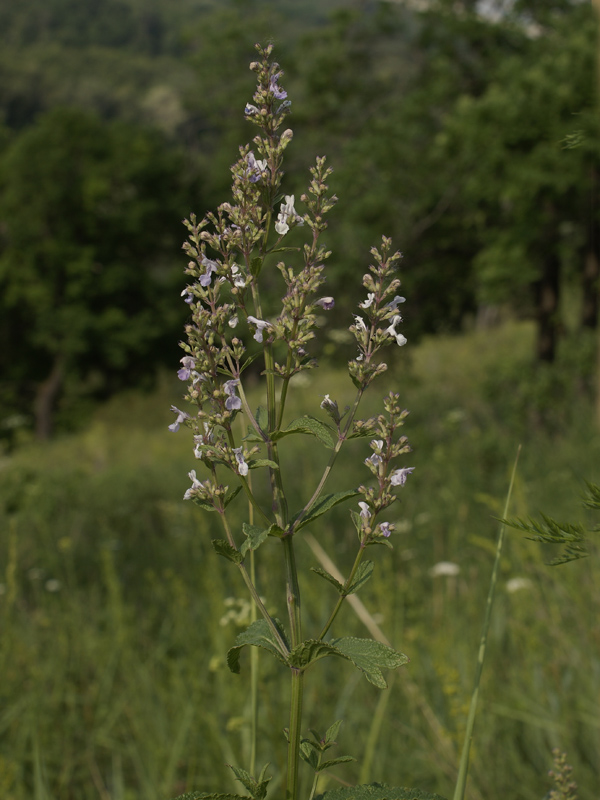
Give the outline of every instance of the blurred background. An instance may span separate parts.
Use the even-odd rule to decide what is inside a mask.
[[[303,192],[314,156],[326,154],[334,171],[329,184],[340,200],[330,217],[327,292],[337,298],[318,347],[321,367],[298,390],[296,412],[315,411],[326,392],[343,404],[350,391],[343,367],[352,352],[346,335],[372,245],[388,234],[401,252],[405,348],[390,355],[390,369],[378,388],[398,390],[411,413],[406,424],[415,469],[396,512],[399,531],[391,558],[376,557],[378,576],[363,593],[389,639],[412,659],[388,692],[382,731],[372,728],[381,700],[374,689],[337,665],[323,667],[308,694],[308,725],[324,726],[344,716],[340,747],[360,758],[338,772],[343,781],[378,780],[452,794],[497,526],[517,445],[523,445],[513,514],[547,513],[586,524],[578,498],[586,479],[600,483],[598,315],[600,255],[597,16],[588,0],[324,0],[23,0],[0,4],[0,602],[4,630],[0,644],[0,796],[9,800],[160,800],[189,789],[236,791],[222,763],[247,764],[249,727],[245,683],[224,671],[224,653],[248,618],[241,585],[210,549],[213,521],[180,501],[194,463],[189,438],[166,430],[183,391],[175,376],[186,315],[182,219],[229,199],[229,168],[254,132],[242,113],[254,90],[253,43],[273,40],[292,107],[285,193]],[[598,555],[557,569],[544,566],[554,556],[511,532],[482,694],[469,796],[475,799],[544,797],[553,746],[565,748],[585,800],[600,794],[600,665]],[[263,759],[282,753],[286,705],[276,667],[265,662]],[[314,532],[343,571],[354,555],[347,510],[334,509],[334,527]],[[327,587],[307,585],[307,627],[326,618]],[[367,480],[359,444],[335,484],[341,489]],[[290,457],[310,475],[315,448],[298,443]],[[275,546],[263,574],[267,599],[271,572],[281,569]],[[290,490],[299,502],[312,488],[308,477]],[[342,622],[360,636],[360,624],[348,610]],[[267,289],[275,305],[282,289],[274,282]],[[373,398],[363,414],[380,410]],[[305,567],[317,562],[307,547]]]

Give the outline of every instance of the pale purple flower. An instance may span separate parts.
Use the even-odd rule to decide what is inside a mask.
[[[237,448],[233,448],[233,453],[234,453],[238,468],[238,471],[240,475],[245,477],[248,473],[249,469],[248,465],[245,460],[243,454],[243,450],[241,446]]]
[[[370,457],[365,458],[365,463],[370,465],[377,469],[383,461],[382,457],[376,453],[373,453]]]
[[[402,319],[400,315],[394,315],[391,321],[391,325],[384,332],[396,339],[397,344],[400,346],[406,344],[407,340],[401,333],[396,332],[395,327],[400,323]]]
[[[247,103],[245,107],[244,113],[249,116],[252,116],[257,114],[261,112],[260,111],[258,107],[252,104],[248,103]]]
[[[180,359],[180,361],[184,366],[179,370],[177,374],[179,379],[183,381],[189,380],[190,376],[195,365],[195,359],[190,356],[186,356]]]
[[[184,298],[184,302],[188,304],[192,304],[194,301],[194,297],[189,287],[187,287],[182,291],[180,296]]]
[[[256,330],[253,338],[259,343],[263,343],[263,332],[266,328],[270,327],[270,323],[268,321],[260,320],[250,314],[247,318],[249,322],[255,326]]]
[[[170,410],[178,415],[176,419],[172,424],[167,428],[173,432],[177,432],[181,423],[186,419],[189,419],[189,415],[185,412],[172,405]]]
[[[390,477],[390,481],[391,485],[396,486],[403,486],[406,482],[408,475],[414,471],[414,468],[410,467],[408,468],[404,468],[398,469],[391,473]]]
[[[206,267],[206,272],[200,277],[199,282],[201,286],[205,288],[211,284],[212,278],[212,274],[217,271],[218,267],[216,262],[207,258],[204,254],[202,257],[202,265]]]
[[[379,526],[379,533],[388,539],[394,527],[388,522],[382,522]]]
[[[240,381],[233,379],[223,383],[223,388],[226,395],[228,396],[225,403],[225,408],[230,411],[239,410],[242,408],[242,403],[240,398],[236,394],[236,387]]]
[[[251,183],[256,183],[261,179],[262,175],[267,169],[267,160],[257,160],[254,155],[253,151],[250,151],[247,156],[248,170],[249,179]]]
[[[371,306],[375,299],[375,294],[374,292],[370,292],[369,294],[368,292],[367,300],[360,304],[359,305],[360,308],[365,309],[369,308]]]
[[[269,88],[273,95],[275,99],[283,100],[287,98],[287,92],[278,86],[277,80],[281,73],[280,73],[270,78],[270,84]]]
[[[315,301],[315,305],[319,306],[325,310],[330,310],[334,308],[335,302],[333,297],[327,296],[328,297],[323,297]]]
[[[361,510],[360,515],[361,519],[367,523],[372,515],[367,503],[361,500],[358,504]]]
[[[395,296],[393,300],[389,303],[388,302],[387,307],[394,311],[397,309],[398,305],[405,302],[406,298],[399,296]]]

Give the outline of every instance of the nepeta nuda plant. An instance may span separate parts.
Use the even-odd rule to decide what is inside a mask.
[[[319,772],[349,757],[323,761],[323,753],[333,745],[339,722],[333,723],[322,738],[302,739],[302,698],[305,672],[323,657],[333,656],[351,661],[378,688],[387,686],[381,670],[401,666],[407,657],[372,639],[328,638],[344,598],[358,590],[370,577],[374,564],[364,559],[367,546],[388,544],[393,525],[379,517],[394,503],[413,468],[398,460],[411,450],[401,431],[406,415],[395,392],[384,397],[382,414],[363,421],[356,418],[363,393],[387,367],[378,356],[383,347],[404,345],[399,307],[404,301],[396,271],[400,257],[386,237],[372,252],[373,263],[362,279],[366,297],[349,321],[357,349],[347,368],[356,393],[344,411],[329,394],[306,415],[289,421],[285,406],[294,376],[317,365],[309,349],[315,335],[317,315],[332,308],[335,300],[325,294],[326,262],[330,254],[322,240],[327,224],[324,219],[337,200],[328,194],[326,158],[317,158],[306,193],[298,199],[284,192],[282,163],[294,134],[283,126],[292,105],[281,85],[282,71],[271,58],[272,47],[257,47],[260,59],[250,65],[259,85],[244,114],[258,131],[251,144],[240,148],[239,160],[232,166],[232,197],[199,222],[193,214],[186,223],[189,286],[181,293],[191,310],[178,377],[187,384],[188,412],[172,407],[177,419],[169,426],[174,432],[183,424],[191,430],[198,467],[189,473],[191,484],[184,496],[206,511],[217,512],[224,537],[213,541],[216,552],[236,565],[260,615],[237,639],[227,658],[231,671],[240,672],[240,650],[247,645],[261,648],[279,661],[291,680],[286,798],[298,798],[298,763],[301,756],[315,772],[311,798]],[[322,630],[305,635],[295,553],[295,536],[336,505],[354,499],[350,516],[357,532],[357,554],[349,575],[343,584],[319,567],[313,570],[335,587],[338,597]],[[279,452],[292,434],[313,436],[332,453],[322,474],[314,476],[313,489],[300,509],[290,509]],[[256,551],[268,543],[281,547],[286,581],[287,625],[283,625],[266,610],[252,568]],[[365,458],[365,484],[334,494],[324,494],[329,474],[348,439],[367,437],[371,453]],[[258,358],[266,390],[266,408],[252,409],[246,390],[245,371]],[[282,300],[278,313],[267,312],[261,280],[268,274],[271,284],[275,270],[281,274]],[[234,774],[253,798],[265,797],[268,780],[264,769],[257,779],[248,771],[234,767]],[[239,530],[230,523],[228,507],[242,492],[249,506],[249,521]],[[287,238],[291,228],[302,227],[307,239],[302,248],[289,247]],[[268,483],[270,504],[261,503],[254,489],[262,482]],[[240,439],[239,416],[243,417],[247,434]]]

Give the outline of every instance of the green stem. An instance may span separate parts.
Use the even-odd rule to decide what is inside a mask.
[[[269,626],[278,645],[280,651],[283,656],[287,657],[289,653],[288,647],[283,639],[270,615],[264,605],[253,582],[248,574],[243,562],[237,563],[237,565],[243,579],[259,611]],[[220,509],[219,511],[229,545],[238,550],[228,522],[226,518],[224,510]]]
[[[322,640],[332,625],[342,605],[347,596],[347,591],[352,582],[364,555],[364,546],[362,543],[357,554],[351,571],[343,586],[343,591],[339,596],[335,606],[331,613],[329,618],[326,623],[318,638],[320,640]]]
[[[363,387],[358,391],[343,432],[339,434],[337,442],[317,486],[310,499],[294,522],[289,531],[291,535],[309,511],[319,497],[332,469],[343,444],[346,440],[349,431],[357,411],[361,399],[364,392]]]
[[[472,742],[475,719],[477,708],[480,681],[486,652],[487,640],[489,630],[497,580],[504,541],[505,526],[501,523],[498,536],[496,553],[487,600],[481,637],[474,683],[474,690],[471,698],[458,776],[454,794],[452,800],[464,800],[468,774],[470,750]],[[519,445],[513,468],[504,508],[503,518],[507,519],[509,507],[521,446]]]
[[[286,800],[297,800],[298,794],[298,774],[301,728],[304,674],[301,670],[292,669],[291,696],[290,723],[288,739],[287,779],[286,792]]]

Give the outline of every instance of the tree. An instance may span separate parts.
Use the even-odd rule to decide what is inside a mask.
[[[169,150],[156,133],[117,122],[107,124],[94,116],[73,109],[59,109],[44,115],[5,149],[0,159],[0,361],[3,376],[1,401],[6,408],[34,414],[37,437],[49,437],[57,399],[94,393],[106,395],[119,386],[130,385],[153,373],[165,355],[161,337],[181,321],[166,289],[175,283],[169,260],[178,252],[180,218],[189,211],[186,197],[191,183],[184,173],[184,163],[179,153]]]

